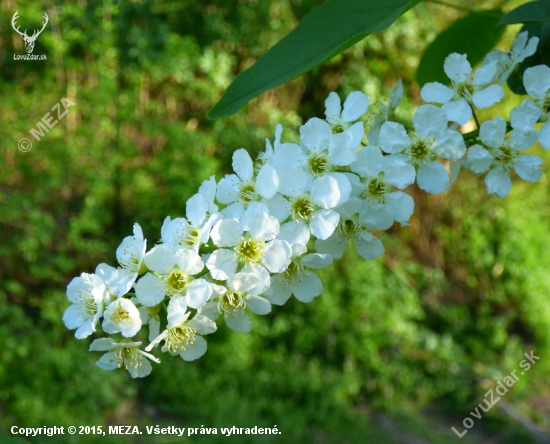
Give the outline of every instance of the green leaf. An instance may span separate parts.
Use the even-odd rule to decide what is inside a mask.
[[[545,22],[550,21],[550,0],[541,0],[524,4],[505,15],[500,22],[500,25],[504,25],[531,22]]]
[[[391,25],[398,17],[422,0],[329,0],[311,13],[293,30],[273,47],[251,67],[238,75],[208,114],[208,118],[215,119],[231,115],[238,111],[245,103],[261,93],[285,83],[307,72],[325,62],[373,32],[380,31]]]
[[[503,14],[499,9],[472,13],[455,22],[448,28],[439,34],[426,50],[420,62],[417,72],[417,80],[420,85],[435,81],[445,84],[450,82],[443,69],[444,59],[453,52],[467,54],[469,62],[473,66],[480,62],[483,58],[498,42],[505,28],[497,27]]]

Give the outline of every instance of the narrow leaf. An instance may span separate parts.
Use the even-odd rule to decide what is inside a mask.
[[[365,37],[370,33],[382,30],[391,25],[398,17],[422,0],[329,0],[311,13],[292,31],[274,46],[250,68],[238,75],[225,92],[220,100],[210,111],[208,116],[211,120],[234,114],[247,102],[261,93],[285,83],[303,74],[325,62]]]
[[[500,10],[492,10],[476,13],[472,13],[456,21],[448,28],[439,34],[426,50],[420,62],[417,72],[417,80],[420,85],[435,81],[445,84],[450,82],[445,74],[443,68],[445,58],[452,53],[467,54],[469,62],[473,66],[480,62],[483,58],[498,42],[505,28],[497,27],[503,14]]]
[[[504,25],[520,23],[535,22],[545,22],[550,21],[550,0],[541,0],[524,4],[513,10],[504,16],[500,22],[500,25]]]

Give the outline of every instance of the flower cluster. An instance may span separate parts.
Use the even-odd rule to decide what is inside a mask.
[[[305,304],[322,293],[322,284],[316,272],[341,257],[351,242],[361,257],[375,260],[385,249],[376,232],[390,228],[396,222],[406,226],[414,210],[413,198],[403,191],[414,183],[428,193],[437,194],[446,191],[457,174],[461,165],[475,173],[488,172],[485,179],[488,192],[503,197],[511,190],[510,170],[514,170],[523,180],[536,181],[541,177],[540,158],[522,153],[537,142],[550,149],[550,124],[544,123],[539,133],[534,127],[539,122],[546,122],[550,114],[550,68],[544,65],[527,69],[524,76],[525,89],[531,97],[512,110],[509,122],[498,116],[479,125],[474,109],[491,107],[503,98],[502,84],[517,64],[535,51],[539,39],[520,33],[510,53],[492,51],[474,73],[465,55],[450,54],[443,65],[452,87],[435,82],[426,84],[420,94],[428,104],[420,106],[407,127],[394,118],[404,92],[400,81],[386,104],[380,101],[372,105],[364,93],[353,91],[342,105],[339,96],[333,91],[326,100],[325,120],[313,117],[300,128],[300,144],[282,142],[282,127],[278,124],[273,143],[266,139],[266,149],[255,162],[243,148],[233,154],[233,172],[217,182],[214,176],[203,182],[197,193],[186,202],[186,217],[165,218],[159,243],[148,250],[140,225],[135,224],[132,236],[126,237],[116,251],[119,268],[100,263],[93,274],[83,273],[71,281],[66,290],[70,305],[62,318],[68,329],[76,329],[75,337],[82,339],[96,332],[100,321],[103,333],[114,336],[94,340],[89,350],[106,352],[96,364],[107,371],[124,366],[133,377],[144,377],[152,371],[151,361],[160,362],[151,352],[156,349],[192,362],[208,350],[205,336],[215,332],[220,318],[233,331],[248,333],[253,325],[249,313],[264,315],[270,313],[272,304],[283,305],[292,295]],[[142,351],[136,336],[147,325],[148,344]],[[473,117],[479,128],[465,134],[458,130]]]

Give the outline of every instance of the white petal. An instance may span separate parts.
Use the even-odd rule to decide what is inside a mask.
[[[175,252],[175,256],[178,267],[188,275],[194,275],[199,273],[204,269],[204,264],[198,254],[191,250],[186,249],[182,248],[183,249],[179,249]]]
[[[383,151],[390,153],[400,153],[409,147],[411,143],[410,139],[403,125],[396,122],[385,122],[381,128],[378,142]]]
[[[337,172],[330,172],[325,175],[336,180],[338,184],[338,188],[340,193],[340,197],[339,204],[340,205],[346,202],[350,197],[352,190],[352,186],[350,182],[349,177],[353,175],[344,173]]]
[[[491,147],[499,147],[503,144],[506,131],[506,124],[505,120],[500,117],[496,117],[495,119],[485,122],[481,125],[480,130],[480,137],[483,142]]]
[[[203,315],[197,314],[194,318],[187,322],[187,326],[197,331],[198,334],[203,335],[214,333],[217,329],[217,325],[214,321]]]
[[[415,182],[416,172],[413,166],[407,162],[397,158],[394,158],[394,155],[385,156],[385,161],[386,165],[384,177],[386,182],[400,189],[404,189]]]
[[[441,136],[436,139],[432,147],[433,151],[440,157],[446,159],[459,160],[466,152],[466,148],[464,140],[461,134],[456,131],[448,129],[443,132]]]
[[[187,298],[180,296],[173,296],[170,300],[167,311],[167,328],[170,329],[178,326],[184,323],[188,318],[190,314],[187,310],[188,306]]]
[[[371,260],[375,259],[384,253],[385,249],[380,239],[368,232],[362,232],[360,238],[354,242],[357,252],[360,256],[367,260]]]
[[[268,298],[272,304],[277,305],[284,305],[290,297],[292,293],[290,288],[290,284],[279,275],[276,275],[271,277],[271,284],[268,290],[263,294]]]
[[[538,121],[542,114],[540,108],[532,101],[526,98],[521,104],[512,109],[510,113],[510,121],[513,128],[521,128],[525,129],[532,128]]]
[[[546,93],[550,88],[550,68],[544,64],[526,69],[523,76],[524,85],[527,92],[533,98],[542,100],[546,97]]]
[[[328,238],[334,231],[338,224],[340,218],[339,214],[332,210],[328,209],[319,210],[314,212],[310,222],[310,228],[313,235],[319,239],[323,240]]]
[[[299,244],[306,245],[310,238],[310,230],[305,222],[302,221],[297,223],[293,221],[289,221],[280,227],[278,238],[279,239],[287,241],[290,245],[295,244]]]
[[[312,300],[317,296],[321,294],[323,290],[322,284],[320,279],[315,273],[311,272],[305,272],[300,274],[298,278],[293,280],[292,291],[295,297],[301,302],[308,303]]]
[[[152,369],[151,363],[146,359],[142,359],[141,365],[137,366],[139,367],[128,366],[128,371],[132,378],[140,378],[148,376],[151,373]]]
[[[357,158],[350,166],[350,170],[364,177],[378,176],[385,164],[384,157],[380,149],[375,146],[370,145],[362,148],[361,151],[357,154]]]
[[[252,273],[240,272],[228,279],[227,284],[228,288],[236,292],[241,293],[247,292],[258,284],[258,277]]]
[[[199,188],[198,192],[204,196],[209,202],[213,202],[215,200],[217,183],[216,185],[216,183],[215,176],[211,176],[210,179],[204,180]]]
[[[117,359],[115,352],[111,352],[103,355],[96,363],[96,365],[100,368],[104,370],[110,371],[115,369],[118,368]]]
[[[477,69],[473,76],[474,84],[478,86],[484,86],[489,84],[496,80],[498,73],[498,60],[492,60],[494,61],[484,64],[481,68]]]
[[[391,227],[394,222],[393,214],[391,208],[386,204],[373,204],[370,206],[365,205],[361,210],[360,217],[360,223],[370,230],[385,230]]]
[[[211,273],[213,278],[219,280],[225,280],[234,275],[238,265],[238,261],[235,257],[235,253],[233,251],[226,249],[220,249],[213,252],[207,260],[206,264]]]
[[[550,149],[550,122],[546,122],[541,128],[539,134],[539,142],[542,147],[546,149]]]
[[[518,161],[514,164],[514,169],[519,176],[523,179],[530,182],[536,182],[540,180],[542,174],[542,170],[538,167],[542,163],[542,159],[537,156],[529,155],[524,155],[519,157]]]
[[[302,265],[312,269],[319,269],[327,267],[333,263],[333,258],[331,254],[323,254],[313,253],[303,257],[301,261]],[[324,242],[323,240],[318,242]]]
[[[345,132],[341,133],[335,134],[330,137],[328,151],[329,149],[329,158],[330,162],[334,165],[342,166],[346,166],[353,162],[356,158],[356,154],[354,150],[350,148],[351,140],[349,135]]]
[[[97,321],[95,323],[91,320],[87,320],[76,330],[75,334],[75,338],[79,339],[83,339],[86,338],[96,331],[95,325]]]
[[[117,344],[115,340],[111,338],[98,338],[100,339],[95,339],[91,344],[89,350],[90,351],[105,351],[112,350],[115,346]]]
[[[169,248],[163,245],[157,245],[146,254],[144,258],[144,262],[149,269],[161,275],[169,274],[176,264],[176,260],[173,251]]]
[[[237,332],[246,333],[250,332],[251,328],[252,322],[248,315],[244,312],[237,312],[233,315],[228,315],[226,319],[226,325],[232,330]]]
[[[186,346],[186,349],[180,352],[180,356],[183,360],[188,361],[193,361],[199,358],[205,354],[207,350],[207,342],[203,337],[199,335],[195,335],[193,343]]]
[[[251,216],[248,222],[248,230],[252,238],[258,241],[268,241],[276,238],[279,232],[279,224],[276,218],[267,214],[264,212],[262,213],[258,213]]]
[[[281,273],[287,268],[290,263],[290,259],[292,251],[290,245],[286,241],[277,239],[270,242],[268,242],[263,250],[264,255],[262,263],[271,273]]]
[[[276,147],[273,157],[272,165],[278,170],[287,166],[292,165],[296,166],[305,167],[307,163],[307,159],[306,155],[303,150],[299,145],[290,143],[286,143]]]
[[[391,212],[393,219],[403,225],[407,225],[410,218],[414,211],[414,202],[413,198],[409,195],[405,193],[399,191],[388,194],[386,204],[389,208]]]
[[[70,305],[66,310],[63,316],[63,321],[68,329],[71,330],[76,329],[82,325],[86,321],[78,313],[75,305]]]
[[[457,83],[461,83],[470,79],[470,75],[472,70],[470,63],[469,63],[465,54],[452,53],[445,59],[444,66],[444,70],[446,74],[453,82]]]
[[[225,204],[229,204],[233,202],[236,198],[239,192],[239,188],[241,181],[236,175],[232,174],[226,176],[220,180],[217,190],[216,198],[220,203]]]
[[[538,134],[536,130],[532,128],[528,129],[514,129],[510,137],[510,144],[513,149],[520,151],[526,150],[532,146],[536,143]]]
[[[202,307],[210,297],[212,293],[212,289],[209,283],[203,279],[197,279],[188,284],[187,289],[187,299],[189,307],[196,309],[198,309]]]
[[[247,151],[241,148],[235,151],[233,155],[232,162],[233,169],[237,174],[241,180],[245,181],[249,181],[253,176],[254,171],[252,159],[251,160],[250,156]]]
[[[350,137],[349,148],[355,151],[360,145],[365,132],[364,122],[360,121],[355,123],[350,127],[345,130],[345,133]]]
[[[291,197],[296,197],[304,193],[307,188],[310,177],[300,166],[287,166],[277,170],[279,177],[279,188],[278,192],[283,195]]]
[[[201,225],[204,219],[209,208],[209,203],[205,197],[201,194],[196,194],[187,201],[186,206],[186,217],[196,225]]]
[[[349,242],[348,238],[342,236],[335,232],[331,236],[324,240],[317,239],[314,244],[315,248],[319,253],[323,253],[322,256],[331,257],[335,259],[340,259],[343,255],[347,247]]]
[[[476,173],[481,173],[486,171],[490,166],[493,160],[493,156],[485,148],[480,145],[473,145],[468,151],[467,158],[469,162],[469,169]]]
[[[281,195],[277,193],[270,199],[262,201],[268,209],[269,214],[275,217],[280,223],[284,221],[289,216],[290,210],[290,202]]]
[[[443,165],[437,162],[429,162],[419,168],[417,174],[417,183],[420,188],[432,194],[438,194],[447,190],[450,186],[450,180],[447,172]]]
[[[222,219],[215,224],[210,234],[212,240],[217,247],[229,247],[238,245],[241,240],[243,233],[242,227],[240,221],[236,219]]]
[[[167,289],[166,282],[162,279],[150,273],[146,273],[134,286],[137,300],[143,305],[147,307],[151,307],[157,305],[163,300],[167,293]]]
[[[256,181],[256,190],[259,195],[263,197],[268,199],[274,196],[278,189],[279,185],[279,178],[277,173],[275,169],[272,165],[267,164],[263,166],[258,174]]]
[[[328,141],[332,134],[332,129],[328,123],[318,118],[313,118],[300,127],[300,138],[302,145],[312,152],[321,152],[323,149],[328,148]]]
[[[262,297],[250,295],[244,296],[244,300],[247,304],[251,312],[260,315],[265,315],[271,312],[271,303],[266,299]]]
[[[446,112],[448,120],[452,122],[456,122],[460,125],[464,125],[473,117],[472,110],[470,106],[465,99],[460,99],[460,100],[448,102],[441,107]]]
[[[321,207],[326,209],[335,207],[340,200],[341,196],[337,180],[329,176],[325,176],[314,179],[311,190],[311,195],[313,202]]]
[[[422,105],[416,112],[413,117],[413,123],[418,136],[422,139],[429,139],[438,137],[447,129],[448,119],[445,111],[433,105]]]
[[[485,181],[487,188],[489,194],[494,194],[502,198],[506,196],[510,192],[512,184],[508,173],[504,172],[499,169],[492,169],[486,177]]]
[[[444,104],[448,102],[452,99],[454,95],[454,91],[446,86],[438,82],[431,82],[425,84],[422,88],[420,93],[422,98],[425,102],[432,103],[439,103]]]
[[[359,91],[354,91],[349,94],[345,101],[342,114],[342,118],[344,122],[353,122],[357,120],[367,111],[369,104],[369,98],[363,93]]]
[[[325,115],[328,122],[332,123],[336,123],[340,117],[341,109],[341,102],[339,97],[337,93],[331,92],[325,101]]]
[[[241,270],[245,273],[249,273],[256,277],[257,281],[256,285],[248,291],[248,295],[259,295],[269,288],[270,284],[270,275],[267,269],[263,265],[259,265],[255,263],[249,263]]]
[[[504,91],[502,87],[497,84],[493,84],[482,90],[475,92],[473,96],[472,95],[472,100],[475,106],[480,109],[492,107],[496,103],[500,102],[504,96]]]

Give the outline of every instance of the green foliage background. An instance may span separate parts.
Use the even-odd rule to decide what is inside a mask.
[[[406,121],[420,102],[414,73],[422,53],[436,34],[463,14],[436,4],[422,4],[399,19],[388,31],[371,36],[307,75],[255,99],[233,117],[210,122],[205,115],[233,78],[291,30],[320,0],[161,1],[89,2],[82,0],[55,5],[45,2],[51,23],[37,41],[34,53],[48,55],[48,62],[14,61],[13,54],[24,54],[22,40],[9,26],[16,6],[4,0],[0,20],[0,216],[0,431],[9,434],[10,426],[37,427],[48,425],[174,425],[179,427],[278,426],[281,437],[239,437],[234,442],[406,442],[406,436],[415,435],[436,443],[458,438],[451,431],[482,400],[484,393],[517,366],[524,353],[534,349],[541,360],[509,393],[505,400],[540,425],[550,427],[550,277],[549,182],[547,173],[537,185],[515,181],[511,195],[503,200],[487,196],[482,178],[463,171],[449,193],[433,197],[411,189],[417,205],[410,227],[395,227],[381,236],[388,252],[376,261],[365,262],[350,249],[344,258],[322,273],[325,292],[307,306],[294,300],[265,317],[255,317],[252,333],[242,336],[223,327],[209,338],[208,354],[191,364],[166,355],[146,380],[132,380],[125,371],[105,372],[93,365],[100,355],[87,352],[91,340],[76,340],[60,320],[68,304],[64,289],[73,276],[92,271],[100,261],[115,265],[115,248],[138,221],[152,247],[158,240],[164,216],[183,216],[186,201],[205,178],[230,172],[232,151],[244,146],[254,157],[273,136],[277,122],[286,127],[282,137],[296,141],[299,124],[313,116],[323,116],[325,96],[334,89],[342,95],[359,88],[373,99],[386,98],[398,78],[403,78],[408,97],[398,116]],[[488,435],[505,442],[532,442],[519,425],[503,417],[495,407],[462,442],[484,442]],[[17,143],[63,96],[76,103],[67,116],[26,154],[17,150]],[[45,5],[33,0],[16,4],[23,23],[37,23]],[[80,436],[35,439],[31,442],[83,442]],[[515,96],[497,108],[504,113],[521,100]],[[97,442],[153,442],[105,437]],[[189,442],[230,441],[199,436]],[[505,46],[513,35],[508,33],[500,44]]]

